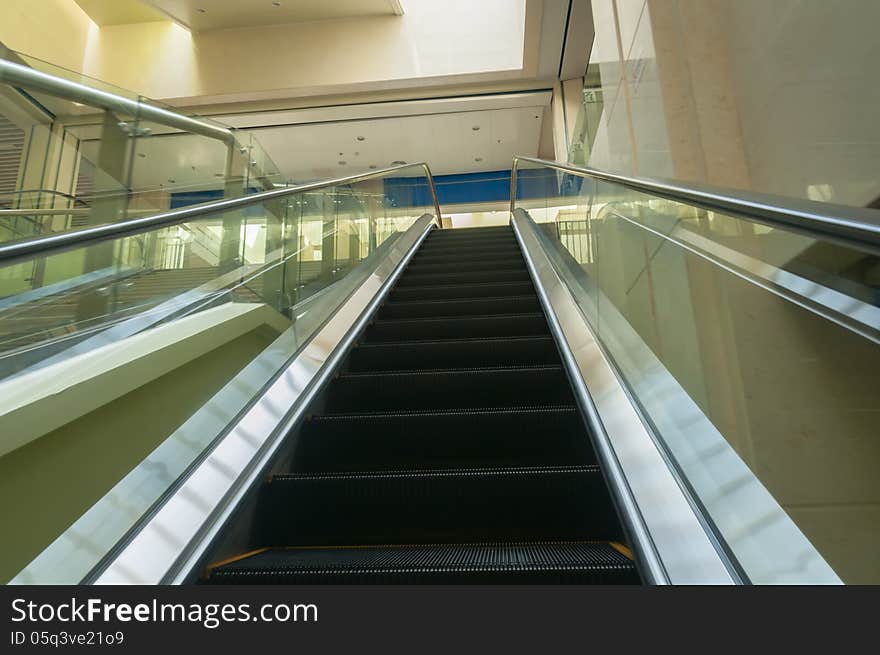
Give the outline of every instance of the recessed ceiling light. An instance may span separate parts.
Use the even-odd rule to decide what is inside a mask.
[[[361,141],[361,142],[366,140],[366,137],[362,136],[357,136],[357,141]]]
[[[282,3],[281,2],[280,0],[273,0],[272,5],[277,8],[278,7],[280,7]]]
[[[138,153],[138,157],[142,158],[146,158],[146,153]]]
[[[476,162],[482,162],[483,160],[483,158],[481,157],[477,157],[473,160]]]
[[[196,11],[199,13],[203,14],[207,13],[207,10],[204,8],[196,8]]]
[[[374,170],[378,168],[377,165],[371,165],[370,164],[369,169]]]
[[[474,126],[473,125],[472,130],[475,131],[475,132],[480,130],[481,129],[480,126]]]
[[[407,163],[404,161],[400,160],[396,160],[391,162],[392,165],[404,165]]]
[[[348,163],[346,161],[342,160],[341,160],[337,163],[341,166],[344,166]]]
[[[174,179],[169,178],[168,181],[168,182],[173,184],[174,183],[177,181]]]

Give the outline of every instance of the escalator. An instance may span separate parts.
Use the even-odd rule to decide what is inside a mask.
[[[430,232],[299,430],[288,461],[261,485],[252,509],[229,522],[227,532],[247,531],[240,553],[209,565],[203,581],[211,584],[374,583],[639,583],[640,579],[539,300],[511,227]]]

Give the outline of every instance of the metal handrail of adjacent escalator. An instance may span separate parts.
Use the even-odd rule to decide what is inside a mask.
[[[658,198],[852,248],[875,257],[880,250],[880,220],[874,211],[659,180],[636,178],[527,157],[515,158],[511,178],[511,220],[576,390],[578,400],[592,429],[596,449],[648,579],[677,583],[737,583],[840,584],[841,578],[716,425],[612,297],[598,274],[598,234],[589,237],[587,253],[575,258],[547,227],[554,224],[547,197],[558,191],[560,216],[579,215],[581,223],[612,218],[654,236],[661,244],[672,243],[694,257],[854,333],[877,343],[880,313],[877,303],[847,294],[848,286],[826,287],[826,281],[810,269],[787,269],[762,260],[755,250],[740,251],[723,241],[713,241],[697,230],[688,229],[676,213],[662,227],[656,217],[664,217],[663,209],[642,201],[638,215],[628,215],[626,209],[601,201],[599,186],[578,191],[582,200],[573,199],[567,175],[606,182]],[[539,177],[516,176],[521,162],[547,168],[558,187]],[[524,207],[536,207],[537,222]],[[650,262],[660,247],[645,255]]]
[[[438,226],[442,228],[442,216],[432,172],[427,162],[422,161],[398,165],[353,175],[280,188],[240,197],[199,204],[163,212],[149,216],[95,226],[7,244],[0,246],[0,266],[34,257],[59,252],[83,245],[141,233],[157,228],[176,225],[198,217],[234,210],[310,191],[384,177],[395,171],[421,166],[425,172]]]
[[[864,250],[869,249],[880,252],[880,214],[875,210],[737,190],[724,189],[707,185],[656,178],[635,177],[553,161],[517,155],[513,161],[511,176],[511,213],[515,208],[517,174],[520,162],[535,164],[580,176],[617,184],[632,190],[718,212],[744,217],[751,220],[814,237],[819,237]]]
[[[50,94],[54,96],[87,105],[138,116],[143,119],[222,141],[230,145],[235,143],[234,131],[210,122],[191,117],[160,107],[39,71],[31,67],[0,58],[0,82]]]

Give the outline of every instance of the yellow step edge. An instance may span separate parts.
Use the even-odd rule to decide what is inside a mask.
[[[616,550],[632,561],[634,561],[634,556],[632,552],[629,548],[622,544],[618,542],[609,542],[609,545]]]

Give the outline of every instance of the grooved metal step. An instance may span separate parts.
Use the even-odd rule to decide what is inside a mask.
[[[303,548],[266,549],[213,568],[209,582],[231,584],[271,584],[422,583],[559,583],[602,584],[639,583],[633,562],[624,554],[625,549],[616,544],[597,542],[560,542],[440,544],[432,545],[385,545],[369,547]]]
[[[443,285],[461,283],[474,283],[497,282],[526,281],[530,279],[527,269],[523,266],[505,270],[501,269],[454,272],[418,274],[406,272],[398,281],[397,286],[401,288],[407,286],[420,286]]]
[[[424,300],[456,298],[495,297],[510,295],[521,295],[534,293],[534,288],[530,279],[514,282],[468,283],[448,285],[442,285],[399,287],[392,289],[389,299],[393,302],[412,300]]]
[[[507,407],[521,405],[524,397],[532,404],[573,404],[573,398],[570,386],[560,365],[416,371],[347,373],[338,377],[327,391],[325,413],[343,413],[355,411],[378,411],[420,409],[459,409],[481,407]]]
[[[264,523],[262,541],[265,546],[524,541],[620,540],[620,530],[598,467],[592,466],[501,468],[277,475],[263,488]]]
[[[444,299],[434,300],[391,302],[385,303],[378,313],[379,320],[414,318],[424,318],[448,316],[536,313],[541,311],[540,303],[536,294],[527,295],[493,297],[483,298]]]
[[[559,357],[555,343],[550,335],[505,337],[487,337],[464,339],[448,339],[363,343],[354,348],[349,358],[347,370],[356,372],[455,368],[494,367],[508,365],[513,361],[520,365],[559,364]]]
[[[525,268],[524,260],[519,256],[493,260],[479,259],[464,262],[448,261],[442,261],[435,263],[427,263],[413,262],[407,269],[407,274],[422,275],[422,274],[490,270],[505,269],[509,270],[521,268]]]
[[[574,405],[395,412],[369,412],[315,416],[306,421],[301,431],[294,457],[294,472],[415,469],[538,466],[559,466],[576,462],[591,464],[596,461],[588,437],[584,434],[581,416]]]
[[[367,328],[365,335],[366,341],[391,341],[446,338],[459,338],[493,336],[527,336],[547,334],[548,328],[544,314],[539,312],[512,314],[470,315],[445,317],[428,317],[409,319],[400,319],[378,320]]]

